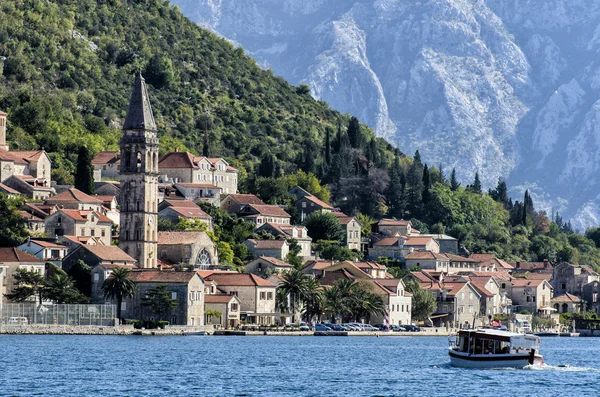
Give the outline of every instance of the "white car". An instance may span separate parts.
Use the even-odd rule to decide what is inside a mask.
[[[15,325],[28,325],[29,323],[28,319],[25,317],[10,317],[8,321],[8,324]]]

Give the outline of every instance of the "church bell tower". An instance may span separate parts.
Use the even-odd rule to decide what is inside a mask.
[[[136,76],[123,129],[124,134],[120,142],[121,157],[120,164],[120,231],[119,244],[121,249],[137,260],[139,268],[157,268],[157,237],[158,171],[159,141],[157,135],[157,129],[149,100],[145,82],[140,72]]]

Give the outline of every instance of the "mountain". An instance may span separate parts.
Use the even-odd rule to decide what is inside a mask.
[[[419,149],[425,162],[444,165],[446,172],[455,167],[462,181],[471,182],[477,170],[486,188],[494,186],[499,177],[507,178],[514,197],[520,199],[525,189],[530,189],[538,207],[560,212],[580,229],[600,223],[600,194],[598,174],[600,163],[600,112],[600,63],[596,60],[600,45],[600,0],[445,0],[429,1],[373,0],[173,0],[189,18],[241,46],[265,68],[271,68],[294,84],[308,84],[314,97],[326,101],[334,108],[355,115],[407,154]]]
[[[151,101],[161,138],[161,153],[177,148],[215,157],[226,157],[240,170],[242,180],[255,169],[265,156],[274,156],[271,164],[277,172],[294,173],[310,148],[323,147],[326,128],[336,129],[339,124],[347,125],[350,117],[330,109],[328,105],[312,98],[305,87],[294,87],[272,72],[261,68],[240,49],[189,21],[177,8],[162,0],[139,1],[135,0],[0,0],[0,110],[8,112],[8,138],[11,148],[25,150],[43,147],[49,152],[53,162],[53,179],[61,183],[71,183],[79,147],[86,144],[92,153],[102,150],[117,150],[134,74],[141,69],[149,85]],[[384,140],[378,139],[375,146],[382,159],[390,164],[396,151]],[[315,148],[311,165],[316,169],[322,160],[323,153]],[[367,127],[362,132],[368,140],[375,135]]]

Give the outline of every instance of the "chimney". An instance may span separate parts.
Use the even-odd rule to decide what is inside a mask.
[[[517,261],[516,264],[516,268],[519,269],[520,269],[520,261]]]
[[[8,151],[9,147],[6,143],[6,132],[7,114],[3,112],[0,111],[0,149],[2,149]]]
[[[544,269],[546,269],[548,267],[549,263],[548,259],[544,259],[543,261],[544,265]]]

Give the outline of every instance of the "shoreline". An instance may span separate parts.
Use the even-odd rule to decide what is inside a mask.
[[[145,330],[135,329],[131,326],[75,326],[53,325],[1,325],[0,330],[0,335],[93,335],[106,336],[110,335],[131,336],[244,336],[315,336],[374,337],[433,336],[448,336],[456,331],[436,328],[418,332],[369,332],[353,331],[349,332],[329,331],[256,331],[224,330],[215,330],[211,327],[168,327],[164,329],[149,329]]]

